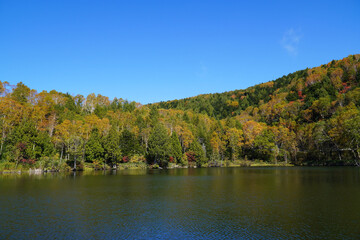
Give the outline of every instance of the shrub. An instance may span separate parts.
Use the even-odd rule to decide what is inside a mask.
[[[146,160],[144,156],[142,155],[136,155],[138,154],[135,155],[131,157],[129,162],[134,163],[145,162]]]
[[[13,170],[17,167],[16,166],[14,162],[4,161],[5,162],[0,162],[0,171],[9,170]]]

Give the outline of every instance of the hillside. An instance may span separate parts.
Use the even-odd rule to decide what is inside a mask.
[[[236,90],[222,93],[210,94],[205,94],[193,97],[177,100],[155,103],[159,108],[172,109],[191,110],[198,113],[203,113],[221,120],[230,116],[238,115],[249,107],[257,108],[275,99],[282,99],[291,102],[299,100],[304,103],[301,109],[306,109],[312,106],[313,102],[322,97],[329,97],[331,101],[335,101],[340,96],[344,93],[352,90],[357,87],[360,81],[360,73],[357,72],[360,55],[353,55],[338,61],[333,61],[316,68],[301,70],[287,75],[272,81],[250,87],[244,90]]]
[[[185,99],[158,103],[144,106],[140,104],[119,99],[110,100],[104,96],[91,94],[86,97],[79,95],[73,96],[55,91],[37,93],[20,82],[15,87],[6,82],[0,82],[0,132],[1,136],[0,155],[0,171],[5,169],[38,168],[54,170],[72,168],[80,169],[89,168],[101,169],[117,166],[134,166],[159,165],[165,167],[169,165],[198,166],[217,165],[224,162],[229,165],[237,163],[245,164],[256,161],[275,163],[281,162],[302,165],[359,165],[360,157],[360,55],[352,55],[341,60],[331,62],[315,68],[298,71],[275,80],[242,90],[238,90],[217,94],[207,94]]]

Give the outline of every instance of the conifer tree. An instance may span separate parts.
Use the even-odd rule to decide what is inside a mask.
[[[182,153],[182,149],[178,136],[174,130],[171,136],[170,145],[170,156],[174,158],[175,158],[176,162],[179,163],[181,159],[183,154]]]
[[[153,129],[149,138],[148,148],[148,153],[150,162],[157,164],[159,164],[166,167],[168,163],[169,145],[170,139],[167,132],[166,128],[160,123],[158,123]]]

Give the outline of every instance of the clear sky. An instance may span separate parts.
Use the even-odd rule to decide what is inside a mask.
[[[102,94],[111,98],[117,97],[145,103],[184,98],[204,93],[213,93],[245,88],[255,84],[272,80],[300,69],[317,66],[335,59],[340,59],[352,54],[360,53],[360,0],[324,1],[257,1],[223,0],[215,1],[177,0],[81,1],[72,0],[50,1],[30,0],[26,1],[8,0],[0,0],[0,80],[15,84],[21,81],[30,87],[39,91],[54,89],[58,91],[86,95],[90,93]]]

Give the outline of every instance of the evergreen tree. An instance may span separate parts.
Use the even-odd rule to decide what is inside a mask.
[[[169,137],[166,128],[160,123],[153,128],[149,138],[148,148],[148,152],[150,163],[154,163],[159,164],[162,166],[166,167],[168,163],[169,147],[170,138]]]
[[[119,136],[115,128],[113,127],[112,127],[108,135],[105,139],[104,143],[104,147],[105,157],[106,161],[116,165],[116,164],[120,162],[121,157],[120,142]]]
[[[127,157],[129,158],[136,154],[140,153],[140,146],[139,142],[137,138],[133,133],[126,129],[124,129],[120,136],[120,141],[119,139],[121,152],[123,156],[123,157]]]
[[[30,88],[25,85],[21,82],[19,83],[18,83],[16,87],[11,94],[11,96],[14,100],[19,102],[20,103],[27,103],[30,96]]]
[[[171,136],[170,145],[169,155],[175,159],[177,164],[178,163],[182,160],[181,159],[183,154],[182,153],[182,149],[178,136],[174,130]]]
[[[91,134],[90,137],[85,146],[86,160],[90,162],[101,162],[105,164],[104,153],[104,149],[101,143],[101,138],[99,134],[98,129],[94,129]]]
[[[152,105],[150,108],[149,119],[150,117],[151,123],[153,127],[158,124],[159,115],[158,108],[157,110],[156,106]]]

